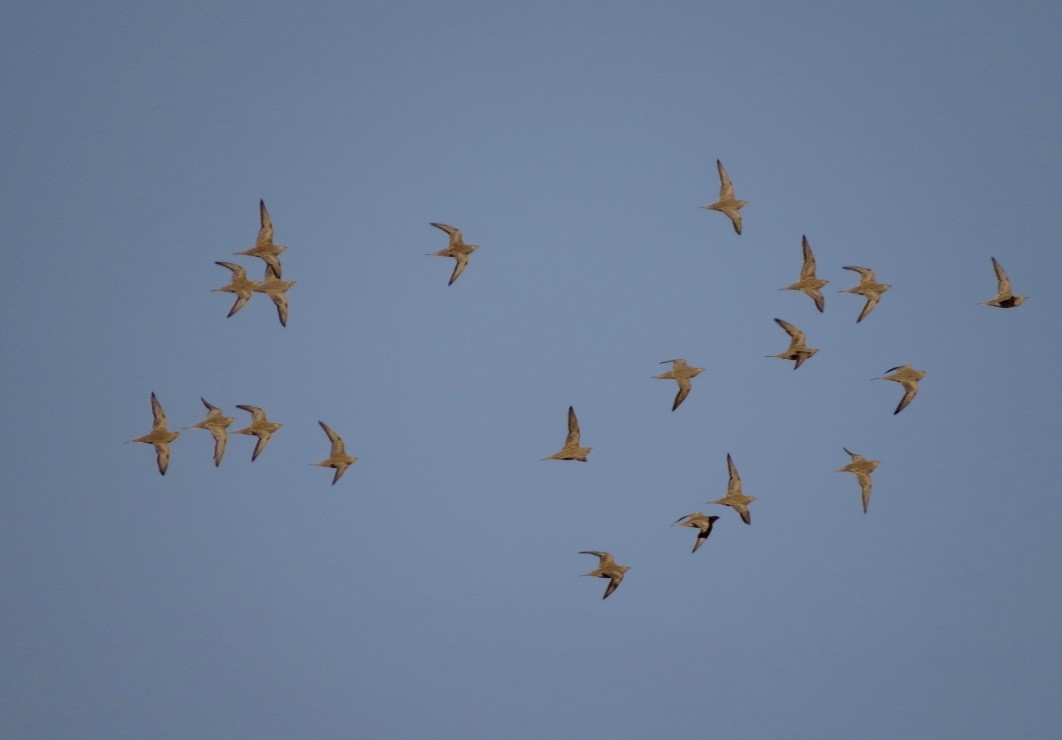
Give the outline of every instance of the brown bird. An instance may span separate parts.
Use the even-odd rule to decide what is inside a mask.
[[[866,302],[857,319],[857,323],[861,322],[873,309],[878,303],[883,293],[890,289],[891,285],[876,282],[875,272],[868,268],[853,266],[844,266],[843,269],[860,273],[860,282],[855,287],[838,292],[844,292],[861,295],[866,298]]]
[[[431,222],[431,225],[449,234],[449,244],[447,248],[430,254],[429,256],[451,257],[455,259],[456,263],[448,284],[452,285],[468,265],[469,261],[469,255],[479,247],[464,243],[462,232],[457,228],[444,224]]]
[[[227,429],[235,420],[235,418],[225,416],[220,408],[213,405],[201,397],[202,402],[208,411],[206,419],[188,428],[195,428],[209,430],[215,440],[214,459],[215,467],[220,466],[226,448],[228,436]]]
[[[795,361],[794,370],[800,367],[804,361],[815,355],[819,349],[806,346],[806,335],[794,325],[776,317],[775,322],[788,333],[791,338],[790,344],[786,351],[769,357],[772,357]]]
[[[237,264],[223,261],[218,261],[214,263],[229,269],[232,273],[232,278],[229,284],[216,289],[212,292],[228,292],[234,294],[238,297],[226,317],[231,317],[241,309],[252,298],[252,292],[261,284],[247,278],[245,268]]]
[[[157,457],[157,464],[160,474],[165,475],[170,459],[170,444],[180,436],[180,431],[168,431],[167,417],[154,392],[151,393],[151,401],[153,416],[153,427],[149,434],[130,440],[132,442],[150,444],[154,446]]]
[[[264,410],[255,406],[238,404],[237,408],[247,411],[252,415],[250,426],[235,431],[236,434],[251,435],[259,437],[252,455],[252,463],[262,453],[270,440],[273,433],[280,429],[284,424],[269,421]]]
[[[610,579],[602,598],[605,599],[614,592],[622,581],[626,572],[630,569],[629,566],[617,564],[610,553],[601,551],[580,551],[580,554],[589,554],[599,557],[599,567],[592,571],[582,575]]]
[[[986,305],[1003,308],[1008,308],[1020,306],[1028,296],[1014,295],[1012,289],[1010,280],[1003,268],[993,256],[991,259],[998,281],[997,295],[992,299],[983,303]]]
[[[727,492],[725,497],[709,502],[715,504],[729,506],[735,510],[747,525],[751,525],[751,516],[747,506],[758,497],[745,495],[742,489],[741,479],[729,453],[727,459],[729,478]]]
[[[918,371],[908,364],[889,369],[881,378],[900,383],[903,387],[905,392],[894,412],[894,415],[899,413],[911,403],[919,389],[918,383],[925,375],[926,371]]]
[[[257,257],[265,261],[268,267],[272,268],[275,274],[279,278],[282,272],[279,256],[287,247],[274,244],[274,231],[272,222],[263,200],[260,200],[260,218],[261,226],[254,248],[235,253],[239,255],[252,256]]]
[[[724,213],[731,221],[738,236],[742,233],[742,218],[739,210],[746,205],[747,201],[735,199],[733,185],[721,161],[717,159],[717,170],[721,183],[719,201],[703,207],[705,209],[715,210]]]
[[[343,440],[338,434],[322,421],[318,422],[331,442],[331,450],[329,458],[314,464],[314,466],[335,468],[335,474],[332,482],[333,486],[340,478],[348,467],[356,462],[359,458],[347,454]]]
[[[560,451],[542,459],[573,460],[586,462],[587,456],[593,448],[581,446],[579,424],[574,409],[570,406],[568,412],[568,433],[564,445]]]
[[[668,380],[672,379],[676,381],[679,389],[673,403],[672,411],[676,410],[689,394],[692,387],[691,379],[701,373],[705,369],[690,366],[685,359],[675,359],[662,362],[658,364],[672,363],[672,368],[666,372],[652,377],[656,379]]]
[[[803,256],[803,263],[798,281],[780,290],[789,290],[800,291],[811,297],[820,313],[824,311],[824,298],[821,292],[821,288],[828,284],[828,280],[821,279],[816,276],[816,264],[814,254],[805,235],[802,242]]]
[[[269,296],[276,306],[279,320],[282,326],[286,327],[289,307],[286,291],[297,283],[293,281],[281,280],[278,274],[271,265],[266,265],[265,280],[252,287],[252,291],[263,293]]]
[[[671,526],[697,527],[699,531],[691,552],[696,552],[707,539],[711,533],[715,521],[721,517],[714,515],[709,516],[699,512],[695,512],[679,519]]]
[[[868,460],[860,454],[851,452],[846,448],[842,448],[851,458],[851,462],[835,472],[850,472],[855,474],[861,488],[862,502],[865,514],[868,508],[872,487],[871,474],[881,462],[877,460]]]

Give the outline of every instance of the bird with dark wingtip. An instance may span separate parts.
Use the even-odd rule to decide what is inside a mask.
[[[607,599],[616,589],[622,581],[626,572],[630,570],[629,566],[617,564],[610,553],[602,551],[580,551],[580,554],[590,554],[599,558],[599,567],[582,575],[609,579],[609,583],[606,588],[602,599]]]
[[[652,377],[656,379],[666,380],[673,379],[678,383],[678,391],[673,403],[672,411],[677,409],[690,393],[692,386],[691,379],[703,372],[704,368],[690,366],[685,359],[675,359],[662,362],[658,364],[672,363],[672,368],[666,372]]]
[[[925,376],[926,372],[915,370],[909,363],[888,369],[884,375],[877,379],[882,379],[900,383],[904,389],[904,393],[893,414],[898,414],[910,404],[918,392],[919,388],[918,382]]]

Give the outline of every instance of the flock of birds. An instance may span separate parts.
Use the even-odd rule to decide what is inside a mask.
[[[296,282],[283,280],[279,256],[287,247],[275,244],[273,226],[264,201],[260,201],[260,230],[254,247],[235,254],[259,258],[265,262],[265,274],[261,282],[249,279],[243,266],[222,260],[214,263],[231,271],[232,281],[214,291],[234,294],[236,299],[227,316],[236,315],[251,299],[254,293],[266,293],[275,304],[281,325],[286,327],[289,309],[287,292]],[[154,422],[150,433],[129,441],[154,445],[159,473],[165,475],[169,463],[171,443],[181,435],[179,431],[170,431],[164,410],[153,391],[151,401]],[[781,289],[799,291],[809,296],[820,313],[824,312],[824,298],[821,290],[829,281],[816,277],[816,260],[806,236],[802,237],[803,263],[798,281]],[[873,269],[845,265],[843,269],[859,273],[859,284],[842,292],[864,296],[865,303],[855,322],[860,323],[872,312],[891,285],[878,282]],[[430,224],[448,234],[448,247],[428,255],[453,258],[455,265],[448,284],[452,285],[469,265],[469,256],[479,247],[465,242],[461,230],[449,225],[435,222]],[[719,200],[703,208],[726,214],[738,236],[742,233],[741,209],[748,203],[735,197],[733,182],[719,159],[716,163],[721,186]],[[190,427],[210,431],[214,439],[214,464],[219,467],[227,446],[228,428],[236,421],[205,399],[200,399],[208,411],[206,418]],[[250,425],[233,433],[258,437],[251,460],[257,459],[283,424],[270,421],[262,408],[240,403],[236,407],[251,414]],[[727,458],[729,479],[725,496],[709,503],[732,507],[746,525],[752,524],[748,507],[757,497],[745,494],[737,468],[729,452]],[[670,370],[652,377],[662,380],[674,380],[679,387],[671,409],[675,412],[692,390],[692,379],[704,371],[680,358],[661,362],[671,364]],[[888,369],[880,378],[900,383],[904,392],[893,414],[899,414],[914,400],[925,372],[907,364]],[[329,457],[311,465],[335,469],[332,486],[358,458],[346,452],[343,439],[323,421],[318,422],[331,444]],[[843,448],[851,461],[836,472],[853,472],[860,486],[864,514],[868,509],[872,486],[871,475],[881,462]],[[791,337],[786,351],[769,356],[794,361],[794,371],[819,351],[807,345],[805,333],[789,322],[776,317],[775,322]],[[621,583],[630,566],[618,564],[610,552],[590,550],[579,553],[599,557],[599,567],[583,575],[608,579],[603,598],[608,598]],[[543,460],[572,460],[585,462],[592,448],[582,446],[579,424],[573,407],[568,407],[568,434],[561,449]],[[1028,296],[1014,295],[1009,277],[995,257],[991,258],[998,284],[996,296],[982,304],[1004,309],[1020,306]],[[706,541],[719,517],[696,511],[678,519],[673,525],[698,529],[692,552],[696,552]]]

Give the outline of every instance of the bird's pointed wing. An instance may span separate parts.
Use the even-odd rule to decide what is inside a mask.
[[[463,244],[463,236],[461,230],[446,224],[432,222],[431,225],[447,233],[449,237],[449,243],[451,246],[459,244]]]
[[[262,453],[271,438],[271,434],[267,433],[263,434],[258,434],[255,448],[252,455],[252,462],[256,460],[258,456]]]
[[[568,433],[566,439],[565,446],[573,445],[574,446],[579,446],[581,437],[579,424],[573,407],[570,406],[568,412]]]
[[[602,551],[580,551],[580,554],[588,554],[596,556],[599,558],[599,567],[601,568],[615,563],[613,557],[610,553]]]
[[[244,280],[246,279],[246,272],[244,267],[238,264],[225,261],[216,261],[215,264],[229,269],[233,274],[233,281]]]
[[[448,285],[452,285],[462,273],[468,265],[469,261],[468,255],[460,253],[452,255],[456,263],[453,271],[448,283]]]
[[[265,412],[259,407],[243,404],[238,404],[236,407],[252,414],[252,424],[259,422],[265,419]]]
[[[1012,292],[1012,288],[1010,280],[1001,264],[993,257],[992,262],[998,281],[998,294],[1003,295],[1008,294]]]
[[[168,468],[170,457],[170,447],[169,443],[155,443],[154,445],[157,455],[157,463],[160,474],[165,475]]]
[[[333,479],[332,484],[334,486],[345,472],[348,466],[346,465],[338,465]]]
[[[820,290],[816,289],[810,289],[808,294],[812,299],[817,309],[820,313],[824,313],[824,297]]]
[[[717,169],[721,184],[720,191],[720,201],[726,201],[734,198],[734,188],[727,172],[720,160],[717,159]]]
[[[741,492],[741,480],[737,469],[730,454],[728,452],[727,456],[728,472],[729,476],[728,487],[728,494],[736,492]]]
[[[153,424],[153,431],[161,429],[165,430],[167,427],[167,418],[163,409],[154,392],[152,392],[151,398],[151,402],[154,421]]]
[[[621,581],[622,577],[612,577],[609,582],[602,598],[605,599],[615,591]]]
[[[866,302],[862,310],[857,319],[857,323],[861,322],[873,309],[878,303],[880,299],[880,294],[876,293],[870,293],[866,295]]]
[[[816,265],[814,256],[806,236],[804,236],[802,241],[803,259],[803,263],[800,275],[802,277],[815,277]]]
[[[916,383],[912,381],[903,381],[902,384],[905,390],[905,392],[894,412],[894,415],[899,413],[907,407],[914,398],[918,391],[918,387]]]
[[[776,323],[787,332],[792,339],[792,346],[797,346],[805,343],[806,337],[802,331],[792,324],[784,320],[777,318],[775,318]]]
[[[221,413],[221,409],[208,402],[205,398],[201,397],[201,401],[206,408],[210,411],[216,411]]]
[[[732,506],[739,514],[744,523],[750,526],[751,522],[751,515],[746,505],[744,504],[733,504]]]
[[[331,442],[331,456],[345,455],[345,446],[343,440],[335,431],[322,421],[319,421],[319,424],[326,434]]]
[[[276,306],[279,320],[282,326],[286,327],[289,310],[289,305],[286,293],[278,291],[271,291],[267,293]]]
[[[273,245],[274,232],[272,222],[263,200],[260,200],[260,219],[261,227],[256,242],[256,246]]]
[[[225,318],[230,318],[242,309],[249,301],[251,296],[248,292],[247,294],[238,295],[236,300],[230,309],[230,310]]]
[[[691,390],[691,380],[687,377],[680,377],[676,379],[679,389],[674,401],[672,411],[676,410],[689,394]]]
[[[215,440],[214,461],[216,467],[220,465],[223,456],[226,449],[228,436],[226,429],[224,427],[212,426],[210,430]]]

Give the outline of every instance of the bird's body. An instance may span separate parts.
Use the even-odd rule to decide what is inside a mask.
[[[794,370],[798,368],[808,359],[816,354],[819,349],[806,346],[806,336],[802,331],[792,324],[776,317],[775,322],[788,333],[791,338],[789,347],[784,352],[768,357],[772,357],[794,361]]]
[[[729,452],[727,458],[729,478],[726,497],[709,502],[715,504],[729,506],[735,510],[747,525],[751,525],[751,516],[747,506],[758,498],[744,494],[740,477]]]
[[[717,211],[724,213],[731,221],[734,229],[739,236],[742,232],[742,218],[740,209],[747,205],[747,201],[736,199],[734,195],[734,187],[721,161],[717,159],[717,171],[721,182],[719,200],[702,208]]]
[[[721,517],[714,515],[706,515],[700,512],[694,512],[677,520],[672,526],[678,526],[693,527],[699,530],[691,552],[696,552],[707,539],[711,533],[714,523]]]
[[[927,372],[915,370],[909,363],[901,366],[890,368],[880,379],[888,380],[900,383],[904,389],[904,394],[895,410],[894,415],[899,413],[909,405],[919,390],[919,382]]]
[[[347,455],[342,438],[323,421],[319,421],[319,424],[328,437],[331,443],[330,456],[324,460],[314,464],[316,466],[334,468],[336,472],[332,482],[333,486],[344,473],[347,468],[358,460],[357,456]]]
[[[816,264],[814,255],[805,235],[802,240],[803,262],[799,280],[781,290],[789,290],[800,291],[811,297],[819,313],[824,312],[824,298],[821,292],[821,288],[828,284],[828,280],[821,279],[816,276]]]
[[[234,417],[225,416],[221,409],[208,402],[204,397],[200,399],[208,411],[205,419],[191,427],[210,431],[215,441],[215,446],[213,459],[216,467],[220,464],[226,448],[228,436],[227,428],[235,421]]]
[[[869,460],[860,454],[851,452],[846,448],[842,448],[852,458],[849,463],[835,472],[850,472],[855,475],[860,485],[864,513],[867,512],[872,489],[871,474],[881,462],[877,460]]]
[[[156,452],[158,469],[161,475],[166,475],[170,458],[170,444],[180,436],[180,431],[170,431],[165,413],[154,392],[151,393],[151,401],[153,416],[153,426],[151,431],[146,435],[130,440],[131,442],[152,444]]]
[[[691,379],[701,373],[705,369],[690,366],[685,359],[675,359],[662,362],[659,364],[672,363],[672,368],[667,372],[654,376],[655,379],[667,380],[674,379],[678,385],[678,391],[673,403],[672,411],[676,410],[689,394],[692,387]]]
[[[580,551],[580,554],[589,554],[599,557],[599,567],[582,575],[610,579],[602,598],[605,599],[614,592],[622,581],[626,572],[630,569],[629,566],[617,564],[610,553],[602,551]]]
[[[1005,271],[998,261],[993,256],[991,259],[998,283],[997,294],[993,299],[983,302],[986,305],[1003,308],[1010,308],[1020,306],[1028,296],[1014,295],[1010,280]]]
[[[285,246],[275,244],[273,225],[263,200],[260,200],[260,229],[254,248],[235,253],[239,255],[251,256],[260,258],[272,269],[278,278],[283,273],[279,257],[280,253],[286,250]]]
[[[252,289],[253,291],[263,293],[269,296],[276,306],[279,320],[282,326],[286,327],[289,310],[287,291],[297,283],[293,281],[282,280],[271,265],[267,265],[264,281],[255,285]]]
[[[245,268],[237,264],[223,261],[218,261],[214,263],[228,269],[233,273],[230,283],[214,290],[214,292],[227,292],[235,294],[237,298],[226,317],[230,317],[237,313],[251,298],[253,293],[261,283],[247,278]]]
[[[568,412],[568,433],[564,445],[560,451],[542,459],[571,460],[586,462],[588,454],[593,450],[589,447],[582,447],[579,424],[574,409],[570,406]]]
[[[447,233],[449,237],[449,244],[447,248],[430,254],[429,256],[449,257],[454,258],[456,263],[448,284],[452,285],[466,268],[469,262],[469,255],[477,249],[477,245],[465,244],[461,230],[445,224],[431,222],[431,225]]]
[[[892,287],[888,284],[877,283],[874,271],[868,268],[855,266],[844,266],[843,269],[857,272],[860,276],[860,282],[852,288],[840,291],[865,296],[866,302],[855,323],[861,322],[873,309],[878,303],[882,294]]]
[[[258,439],[252,455],[252,463],[262,453],[270,440],[273,433],[281,428],[284,424],[269,421],[264,410],[255,406],[238,403],[237,407],[252,414],[251,423],[248,427],[235,431],[236,434],[251,435],[256,436]]]

